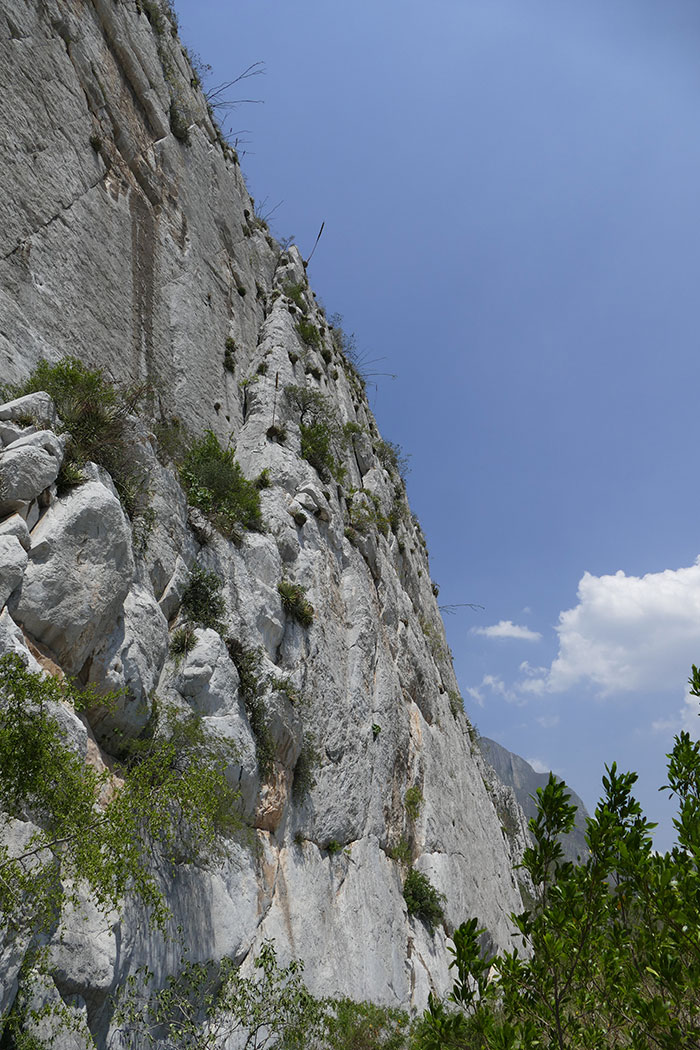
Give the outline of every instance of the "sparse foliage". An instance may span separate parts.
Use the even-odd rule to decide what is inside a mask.
[[[132,441],[130,417],[146,393],[146,386],[118,387],[108,379],[100,369],[89,369],[75,357],[67,357],[54,364],[41,360],[30,376],[22,384],[2,386],[0,396],[6,399],[40,391],[46,392],[53,398],[63,429],[69,434],[65,457],[58,479],[59,490],[65,490],[84,481],[82,469],[88,461],[96,462],[110,474],[125,509],[132,518],[143,512],[148,502],[146,479],[142,471],[135,465],[130,447]]]
[[[444,914],[443,903],[446,897],[437,891],[430,882],[427,876],[413,868],[407,872],[404,882],[404,895],[409,915],[415,916],[425,923],[428,930],[432,933],[436,925],[444,921]]]
[[[50,928],[65,902],[87,889],[102,910],[117,907],[127,892],[138,897],[149,910],[154,923],[163,926],[168,914],[167,904],[153,871],[152,858],[157,855],[166,866],[189,857],[201,857],[216,848],[217,836],[237,827],[236,795],[228,786],[223,773],[228,759],[228,745],[204,734],[200,721],[164,712],[149,737],[130,750],[115,778],[108,770],[99,771],[69,747],[57,715],[64,705],[93,707],[100,700],[93,691],[86,695],[70,683],[28,671],[16,654],[0,658],[0,825],[4,831],[15,821],[29,821],[25,835],[0,846],[0,909],[8,936],[38,934]]]
[[[314,615],[314,610],[313,606],[306,597],[306,590],[303,586],[284,579],[278,585],[278,589],[284,610],[300,625],[307,628],[313,623]]]
[[[212,431],[208,430],[201,438],[194,442],[186,454],[180,469],[180,476],[191,504],[202,510],[222,533],[235,541],[241,541],[242,530],[263,531],[263,526],[259,490],[254,481],[250,481],[245,478],[231,447],[223,449]]]

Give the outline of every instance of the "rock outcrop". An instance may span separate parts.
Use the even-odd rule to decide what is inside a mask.
[[[495,741],[485,737],[479,737],[479,744],[482,754],[501,782],[511,788],[527,820],[537,816],[537,804],[535,800],[538,789],[543,788],[548,782],[549,774],[539,773],[522,757],[511,752]],[[570,833],[562,838],[561,843],[565,858],[575,863],[579,861],[585,862],[589,854],[585,836],[589,814],[581,798],[567,785],[570,796],[570,803],[577,807],[575,824]]]
[[[0,182],[0,373],[20,384],[42,359],[77,358],[119,383],[147,383],[140,417],[131,418],[129,458],[148,479],[148,512],[131,525],[108,473],[89,465],[83,484],[56,490],[67,438],[49,397],[40,392],[0,407],[0,648],[104,690],[122,690],[116,706],[86,712],[90,739],[108,761],[117,739],[139,735],[151,715],[154,697],[201,716],[204,724],[235,743],[236,757],[227,771],[253,829],[250,842],[229,842],[224,860],[209,866],[182,866],[166,887],[174,923],[193,958],[243,958],[270,937],[282,958],[302,957],[311,990],[422,1009],[431,990],[442,994],[450,984],[445,928],[432,933],[405,909],[400,852],[446,896],[446,929],[476,914],[497,947],[510,944],[509,914],[522,908],[512,865],[524,843],[523,819],[508,789],[493,786],[462,708],[431,580],[424,538],[409,509],[394,449],[381,439],[347,347],[317,306],[298,250],[280,248],[256,214],[234,153],[214,124],[165,5],[123,0],[7,0],[0,13]],[[174,948],[148,929],[135,909],[105,920],[85,901],[87,919],[65,916],[45,997],[71,996],[99,1040],[109,1042],[109,993],[144,963],[162,980],[172,965]],[[188,501],[177,471],[163,451],[163,434],[200,435],[208,430],[233,447],[245,478],[265,477],[260,494],[264,528],[229,540]],[[183,624],[182,601],[195,568],[221,580],[224,609],[218,629],[196,627],[194,648],[175,658],[172,635]],[[271,768],[262,773],[235,652],[253,654],[272,747]],[[283,581],[302,587],[315,612],[310,627],[297,622],[283,602]],[[292,791],[300,754],[310,738],[319,757],[312,787],[302,796]],[[310,427],[326,425],[334,443],[332,457],[309,448]],[[0,956],[8,988],[14,988],[20,960]],[[404,802],[409,788],[421,802],[411,817]]]

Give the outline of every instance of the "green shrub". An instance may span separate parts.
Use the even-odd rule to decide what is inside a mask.
[[[350,999],[342,999],[329,1002],[330,1011],[326,1020],[326,1045],[334,1050],[409,1050],[412,1028],[410,1017],[406,1012],[393,1008],[382,1006],[369,1002],[357,1002]]]
[[[306,345],[316,349],[320,348],[321,344],[321,334],[318,328],[311,322],[303,318],[297,323],[296,329],[299,335]]]
[[[388,854],[391,859],[396,861],[403,865],[410,864],[412,853],[410,842],[405,837],[401,837],[394,847],[388,850]]]
[[[304,697],[294,684],[291,678],[287,676],[279,677],[274,675],[269,677],[268,682],[269,687],[284,693],[291,704],[296,705],[300,705],[305,703]]]
[[[189,122],[183,107],[177,100],[173,98],[170,103],[169,118],[170,128],[175,138],[180,142],[186,145],[190,144]]]
[[[497,954],[484,950],[484,930],[476,918],[467,919],[452,935],[450,967],[455,978],[451,993],[443,1000],[432,999],[421,1023],[421,1050],[470,1047],[486,1050],[529,1048],[620,1050],[697,1050],[700,1042],[700,899],[698,892],[700,844],[700,743],[681,731],[668,755],[668,782],[660,789],[676,796],[675,842],[667,853],[656,848],[651,824],[633,793],[637,773],[619,772],[615,763],[604,768],[602,797],[587,824],[588,858],[575,864],[565,860],[560,839],[573,828],[577,812],[566,786],[551,773],[546,785],[537,790],[538,812],[529,822],[531,842],[518,867],[526,878],[519,880],[525,910],[511,917],[517,932],[517,947]],[[700,697],[700,673],[694,665],[690,685],[691,696]]]
[[[305,285],[301,282],[288,282],[283,287],[283,294],[293,301],[296,306],[305,314],[307,311],[307,305],[304,296]]]
[[[282,426],[274,424],[267,429],[266,436],[269,441],[274,441],[281,444],[284,444],[287,438],[287,430]]]
[[[414,821],[418,819],[423,799],[422,789],[418,785],[414,785],[407,789],[404,797],[404,801],[406,812],[410,820]]]
[[[380,499],[375,494],[361,490],[357,492],[352,490],[348,493],[347,508],[347,515],[350,527],[357,532],[366,533],[372,528],[376,528],[382,535],[387,536],[389,531],[389,520],[382,512]]]
[[[225,339],[224,362],[224,369],[232,374],[235,372],[235,357],[236,345],[234,339],[230,336]]]
[[[328,853],[333,856],[341,852],[343,848],[341,843],[334,839],[330,839],[325,848]]]
[[[464,713],[464,704],[463,699],[457,690],[448,690],[448,696],[451,712],[455,719],[461,714]]]
[[[307,628],[311,626],[314,618],[314,608],[306,597],[306,590],[302,585],[293,583],[288,580],[282,580],[278,585],[278,591],[281,597],[283,608],[300,625]]]
[[[38,391],[45,391],[52,397],[62,424],[69,436],[62,468],[58,478],[58,488],[64,490],[83,481],[81,469],[89,460],[101,466],[110,474],[125,509],[132,519],[143,511],[148,504],[145,474],[135,466],[131,447],[135,439],[129,419],[146,392],[145,386],[117,387],[98,369],[89,369],[75,357],[66,357],[54,365],[41,360],[30,376],[21,384],[3,387],[0,396],[14,398]]]
[[[424,922],[430,932],[433,933],[435,926],[445,920],[443,905],[446,898],[434,888],[427,877],[411,867],[407,873],[404,883],[404,898],[406,902],[409,915],[415,916]]]
[[[364,431],[364,427],[353,421],[349,421],[344,424],[343,429],[344,436],[349,440],[353,438],[356,435],[362,434]]]
[[[223,630],[222,618],[225,614],[226,609],[224,599],[221,593],[223,582],[215,572],[204,569],[195,564],[190,572],[190,579],[182,599],[182,607],[191,622],[204,628],[211,628],[218,632]]]
[[[391,473],[398,475],[404,482],[409,470],[409,455],[403,452],[399,444],[385,440],[380,440],[375,446],[375,451],[380,462],[384,469]]]
[[[327,424],[320,422],[307,425],[300,425],[301,443],[301,456],[309,462],[316,470],[322,480],[328,482],[332,476],[338,478],[342,471],[333,455],[333,439],[332,432]]]
[[[315,774],[320,762],[321,757],[313,736],[308,732],[304,737],[300,753],[294,768],[292,794],[294,801],[299,805],[317,783]]]
[[[323,481],[328,482],[333,478],[341,482],[346,471],[339,460],[345,450],[347,443],[334,406],[323,394],[318,391],[296,385],[288,385],[285,389],[285,395],[290,405],[298,411],[300,418],[301,454],[317,471]]]
[[[261,694],[264,684],[261,674],[262,648],[246,648],[237,639],[227,638],[226,643],[229,654],[239,674],[240,690],[250,725],[255,741],[257,766],[262,781],[269,780],[272,773],[275,750],[269,726],[265,703]]]
[[[203,511],[222,533],[235,541],[240,541],[242,529],[264,531],[259,491],[254,482],[245,478],[231,448],[222,449],[214,433],[209,430],[188,449],[180,470],[180,476],[191,504]]]
[[[170,915],[160,882],[160,874],[182,859],[193,860],[216,851],[220,835],[241,826],[235,804],[237,797],[224,778],[231,751],[225,742],[205,734],[200,720],[157,715],[149,739],[143,741],[131,760],[119,767],[119,782],[106,768],[99,772],[65,744],[65,731],[53,715],[65,704],[77,708],[117,697],[84,696],[71,682],[28,672],[16,654],[0,658],[0,806],[4,818],[26,820],[29,813],[38,826],[30,839],[16,842],[12,858],[3,850],[0,904],[6,945],[18,936],[24,946],[34,937],[53,930],[65,902],[79,899],[87,891],[102,913],[118,907],[127,890],[149,911],[151,922],[163,929]]]
[[[174,631],[170,643],[170,652],[175,657],[177,663],[184,656],[188,655],[195,647],[197,641],[196,628],[191,624],[186,624]]]

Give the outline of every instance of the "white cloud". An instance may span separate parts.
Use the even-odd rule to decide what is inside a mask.
[[[501,620],[498,624],[490,626],[477,628],[472,628],[472,633],[490,638],[502,638],[533,641],[539,641],[542,637],[539,632],[533,631],[526,627],[514,624],[512,621],[505,621]]]
[[[666,690],[682,682],[689,672],[691,663],[700,661],[700,557],[694,566],[638,576],[627,576],[624,572],[598,577],[585,573],[578,586],[578,605],[560,614],[558,627],[559,651],[548,671],[539,677],[531,677],[529,668],[524,669],[529,678],[519,685],[522,693],[565,692],[580,682],[588,682],[596,686],[602,696],[617,692]]]
[[[652,731],[666,735],[675,734],[685,730],[695,739],[700,738],[700,700],[689,693],[686,694],[683,705],[674,717],[656,720],[652,724]]]
[[[502,678],[489,674],[484,675],[480,684],[476,687],[467,688],[466,692],[483,708],[485,700],[484,690],[488,690],[492,693],[512,703],[523,703],[518,694],[517,690],[507,686]]]
[[[550,772],[550,767],[540,760],[536,758],[527,758],[526,760],[536,773],[545,774]]]

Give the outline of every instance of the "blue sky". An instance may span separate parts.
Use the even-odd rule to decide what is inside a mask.
[[[700,725],[685,690],[691,662],[700,663],[700,491],[697,483],[700,231],[700,7],[695,0],[584,0],[432,0],[357,0],[350,6],[319,0],[176,0],[183,40],[213,68],[209,86],[234,78],[253,62],[263,61],[266,74],[241,85],[241,95],[265,100],[221,115],[238,146],[250,190],[264,213],[277,206],[270,224],[309,255],[322,220],[326,228],[309,268],[310,281],[329,312],[340,312],[374,370],[397,375],[377,378],[370,397],[382,432],[412,455],[408,494],[427,535],[441,603],[482,603],[484,611],[459,610],[445,622],[468,712],[482,732],[543,767],[556,769],[592,808],[606,761],[640,772],[639,796],[650,816],[663,822],[659,845],[670,844],[669,808],[658,793],[674,731]]]

